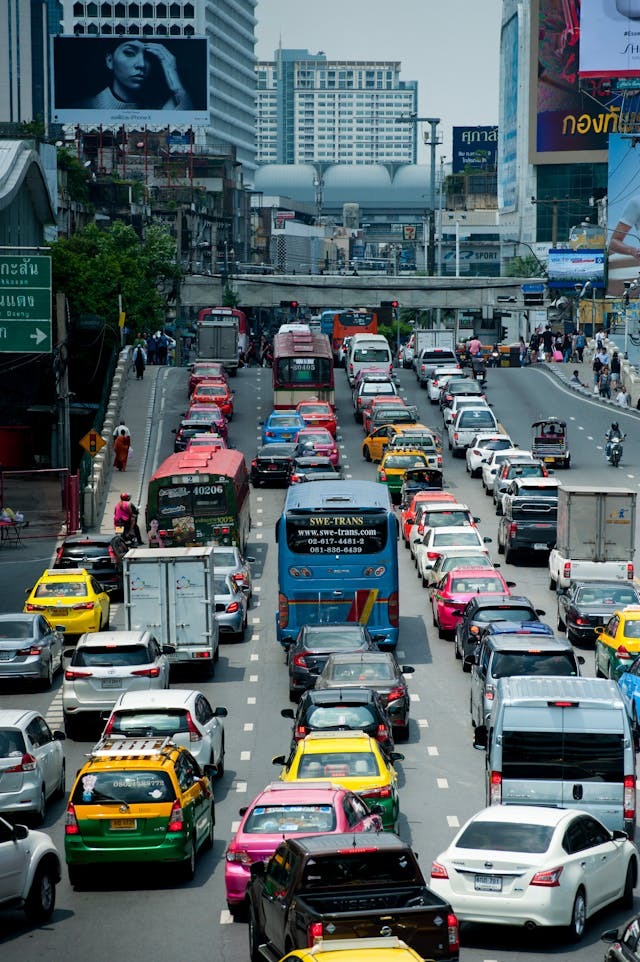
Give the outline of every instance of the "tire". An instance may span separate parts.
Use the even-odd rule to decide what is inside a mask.
[[[217,764],[212,758],[212,764],[216,764],[217,769],[216,778],[219,779],[223,777],[225,769],[225,743],[223,738],[221,746],[221,751],[220,758]]]
[[[79,740],[79,725],[77,719],[72,719],[68,716],[64,715],[64,727],[67,738],[75,741]]]
[[[395,726],[393,730],[394,732],[394,740],[399,741],[407,741],[409,737],[409,723],[403,725]]]
[[[263,940],[263,935],[255,919],[253,911],[250,911],[249,916],[248,928],[249,944],[249,954],[250,962],[264,962],[259,947]]]
[[[56,893],[56,879],[53,867],[48,861],[38,867],[25,902],[24,910],[28,921],[43,923],[50,919],[55,909]]]
[[[47,675],[41,681],[40,687],[42,691],[46,691],[50,690],[53,684],[53,676],[54,678],[53,665],[51,658],[48,665]]]
[[[215,820],[213,803],[212,802],[211,811],[211,821],[209,829],[205,838],[202,846],[204,850],[212,850],[214,845],[214,830]]]
[[[461,651],[458,646],[458,638],[457,633],[454,636],[454,655],[456,660],[462,660],[462,655]]]
[[[247,920],[248,912],[248,908],[246,900],[241,903],[227,903],[228,910],[235,922],[244,922]]]
[[[586,926],[586,899],[584,889],[579,888],[577,892],[574,900],[570,923],[567,928],[567,935],[570,942],[575,943],[580,941],[584,934]]]
[[[606,677],[599,667],[599,662],[597,654],[597,648],[594,654],[594,662],[595,678],[602,678]]]
[[[192,881],[195,875],[196,861],[196,850],[195,841],[192,836],[189,841],[189,847],[187,857],[179,866],[179,875],[181,880],[187,882]]]
[[[423,587],[426,588],[428,587],[428,581],[424,575],[422,575],[421,578],[421,582]]]
[[[497,548],[498,554],[503,555],[504,555],[505,551],[505,547],[500,541],[498,536],[498,541]]]
[[[110,628],[111,608],[110,604],[109,603],[107,611],[107,615],[104,626],[103,625],[103,630],[107,630]]]
[[[44,820],[46,808],[46,800],[45,787],[43,783],[40,788],[40,792],[38,808],[34,810],[31,816],[31,821],[33,825],[38,826],[42,824]]]
[[[513,562],[514,557],[514,553],[513,549],[505,547],[505,552],[504,550],[505,558],[505,562],[508,564]]]
[[[633,906],[633,892],[637,879],[637,866],[634,859],[631,859],[628,865],[626,874],[624,887],[620,902],[621,907],[625,909],[631,909]]]
[[[447,632],[438,624],[437,623],[438,633],[438,637],[443,640],[447,640]]]
[[[52,799],[56,799],[56,800],[64,798],[66,794],[66,761],[63,759],[60,779],[58,785],[52,795]]]
[[[363,454],[364,458],[367,462],[371,462],[371,457],[370,450],[369,446],[365,446],[364,448],[363,446]]]
[[[492,495],[492,493],[490,489],[483,485],[484,489],[484,492],[487,497],[491,497]]]
[[[501,501],[497,501],[496,504],[495,512],[496,516],[500,516],[499,517],[503,515],[502,505]]]
[[[557,582],[555,578],[554,579],[552,575],[550,575],[549,580],[549,588],[551,591],[555,591],[557,587]]]
[[[560,631],[566,631],[567,629],[566,623],[563,620],[560,614],[560,611],[558,610],[557,626],[557,630]]]
[[[70,864],[67,866],[69,881],[72,887],[77,889],[82,888],[86,885],[88,878],[89,871],[87,866],[81,865],[72,865]]]

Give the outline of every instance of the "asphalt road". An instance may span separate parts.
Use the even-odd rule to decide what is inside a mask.
[[[214,681],[204,683],[184,675],[173,682],[204,689],[212,702],[228,707],[226,772],[216,787],[216,840],[213,852],[202,855],[194,882],[180,886],[155,868],[100,877],[89,891],[74,892],[65,876],[59,887],[56,913],[48,927],[31,929],[20,913],[3,913],[0,930],[3,962],[22,962],[26,959],[105,962],[135,958],[143,962],[196,958],[225,962],[240,962],[248,958],[246,924],[233,923],[226,910],[223,873],[225,847],[238,820],[238,809],[279,774],[271,756],[287,751],[290,726],[279,710],[289,704],[287,678],[282,651],[275,639],[274,616],[277,596],[274,527],[284,500],[283,490],[257,489],[252,494],[253,529],[249,553],[254,556],[255,593],[245,643],[224,645]],[[484,754],[473,750],[469,712],[469,680],[454,657],[452,642],[439,640],[426,605],[427,596],[401,543],[401,624],[399,658],[417,669],[410,679],[412,714],[410,741],[399,746],[407,758],[399,764],[401,808],[400,833],[415,846],[428,879],[431,860],[446,846],[459,824],[484,805]],[[527,447],[532,419],[549,414],[564,416],[569,424],[573,469],[559,474],[560,479],[592,484],[640,486],[640,450],[636,416],[615,412],[628,432],[623,466],[615,472],[603,459],[603,436],[611,419],[611,410],[587,398],[577,397],[540,369],[490,370],[488,393],[495,412],[515,440]],[[525,933],[521,930],[471,926],[463,929],[461,958],[467,962],[537,960],[547,954],[589,962],[602,959],[601,931],[622,922],[627,915],[611,909],[593,920],[580,947],[568,946],[555,932]],[[231,442],[250,458],[259,442],[258,420],[271,410],[270,370],[243,370],[234,383],[237,411],[231,426]],[[164,390],[158,393],[150,468],[172,451],[172,431],[185,404],[186,371],[170,369]],[[21,609],[26,588],[49,561],[46,544],[19,556],[0,555],[3,586],[0,610]],[[497,561],[496,521],[491,501],[483,496],[480,481],[467,477],[464,459],[452,459],[445,448],[445,483],[480,517],[482,534],[493,537],[492,554]],[[375,478],[375,469],[361,458],[362,431],[353,418],[346,377],[337,371],[337,394],[343,460],[347,477]],[[504,575],[548,614],[546,618],[555,628],[556,598],[548,589],[547,563],[507,565],[500,558]],[[42,694],[2,690],[2,706],[34,706],[44,711],[53,726],[61,727],[59,678],[52,693]],[[427,423],[441,429],[440,409],[431,406],[410,371],[399,371],[401,387]],[[64,802],[50,807],[44,826],[63,851]],[[68,778],[80,766],[91,742],[66,742]],[[122,612],[115,607],[113,627],[122,626]],[[593,675],[593,657],[587,650],[586,672]]]

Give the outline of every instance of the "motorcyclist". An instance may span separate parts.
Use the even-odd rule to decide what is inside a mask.
[[[606,457],[609,462],[611,459],[611,452],[613,440],[622,438],[622,434],[618,422],[613,421],[606,435],[607,442],[606,447]]]
[[[133,537],[139,545],[143,543],[138,523],[138,509],[131,500],[131,495],[127,492],[122,492],[114,510],[114,527],[123,527],[123,537]]]

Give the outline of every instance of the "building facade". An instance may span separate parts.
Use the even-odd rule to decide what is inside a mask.
[[[257,88],[258,164],[334,164],[416,163],[416,124],[398,122],[400,117],[417,113],[417,82],[400,80],[400,63],[380,61],[329,61],[324,53],[311,54],[306,50],[278,49],[271,62],[259,62],[256,66]]]
[[[49,37],[61,30],[62,6],[59,0],[0,0],[0,124],[22,124],[37,121],[47,128],[51,103],[49,47]]]

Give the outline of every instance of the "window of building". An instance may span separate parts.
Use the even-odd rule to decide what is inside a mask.
[[[82,3],[75,3],[73,7],[73,16],[77,18],[84,16],[84,8]]]
[[[106,35],[111,35],[112,33],[112,26],[109,24],[103,24],[101,27],[101,34]]]
[[[144,24],[142,30],[143,35],[146,36],[152,36],[154,32],[154,27],[149,24]]]
[[[130,18],[134,18],[138,19],[140,16],[140,6],[136,3],[130,3],[128,10],[128,15]]]
[[[165,24],[158,24],[155,31],[157,35],[161,35],[166,36],[168,32],[167,27]]]
[[[165,3],[158,3],[156,10],[156,18],[167,18],[167,7]]]
[[[114,33],[118,36],[123,36],[126,32],[124,23],[117,23],[114,29]]]
[[[140,25],[138,24],[129,24],[128,29],[128,31],[127,31],[129,35],[139,35],[140,31]]]
[[[102,18],[108,18],[112,16],[112,5],[109,3],[102,3],[100,9],[100,14]]]
[[[194,35],[195,33],[195,29],[193,25],[187,25],[184,29],[184,35],[190,37]]]
[[[143,18],[149,18],[153,17],[153,7],[151,3],[144,3],[142,7],[142,14]]]
[[[193,19],[195,15],[194,8],[193,4],[188,3],[184,5],[183,17],[186,19]]]
[[[86,30],[87,34],[96,36],[99,32],[98,25],[93,22],[88,24]]]
[[[169,32],[170,36],[180,36],[181,34],[181,29],[179,25],[171,25]]]
[[[116,3],[114,10],[114,15],[119,18],[125,18],[126,14],[126,9],[124,3]]]
[[[169,9],[169,16],[173,19],[177,19],[181,18],[182,13],[180,5],[177,3],[171,3]]]

